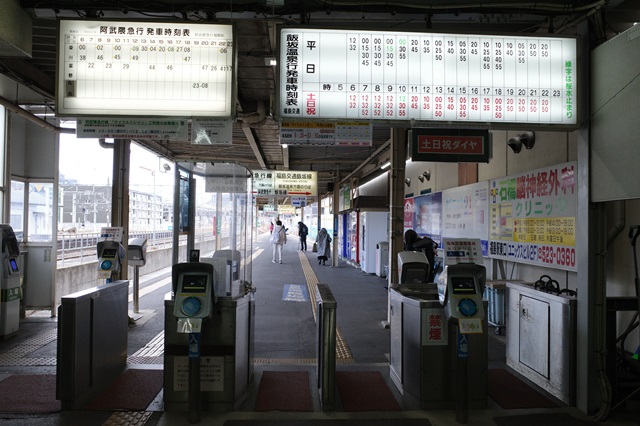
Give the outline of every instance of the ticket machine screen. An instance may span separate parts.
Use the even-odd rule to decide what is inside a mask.
[[[115,258],[117,255],[117,249],[115,248],[105,248],[102,253],[102,257],[105,258]]]
[[[476,288],[475,281],[473,277],[451,277],[452,292],[457,295],[469,295],[476,294]]]
[[[185,274],[183,277],[181,291],[183,293],[204,293],[207,288],[208,275],[189,275]]]

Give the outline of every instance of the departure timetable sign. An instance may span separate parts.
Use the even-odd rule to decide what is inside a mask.
[[[577,40],[573,38],[522,36],[420,33],[284,28],[280,35],[279,80],[280,89],[279,112],[281,118],[443,121],[577,125],[577,95]]]
[[[65,116],[108,115],[143,116],[189,116],[226,117],[233,115],[233,89],[234,62],[232,26],[182,22],[158,22],[59,20],[59,26],[56,113]]]

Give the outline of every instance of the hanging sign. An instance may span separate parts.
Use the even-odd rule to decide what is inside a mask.
[[[575,126],[577,122],[577,38],[545,37],[532,34],[525,36],[429,33],[301,28],[283,28],[280,33],[279,78],[279,116],[283,119],[307,118],[324,119],[396,120],[513,123]]]
[[[150,118],[134,117],[118,118],[95,117],[77,119],[76,138],[83,138],[146,139],[168,140],[173,141],[179,140],[183,141],[188,139],[188,119],[184,118],[179,119],[173,118]]]
[[[192,144],[215,145],[232,145],[232,140],[233,126],[234,120],[231,118],[194,118],[192,122],[191,140]]]
[[[412,162],[424,161],[435,162],[479,162],[488,163],[491,158],[491,142],[489,130],[451,129],[426,129],[414,128],[410,132]]]
[[[233,26],[190,22],[176,22],[80,20],[63,19],[59,21],[56,114],[62,116],[103,116],[108,115],[145,116],[185,116],[228,117],[233,115],[234,109],[233,93],[235,56],[233,50]]]

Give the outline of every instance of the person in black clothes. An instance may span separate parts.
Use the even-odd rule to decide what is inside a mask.
[[[302,221],[298,222],[298,235],[300,239],[300,250],[303,251],[307,251],[307,245],[306,238],[308,234],[308,228]]]
[[[429,274],[427,282],[432,283],[435,277],[435,258],[437,251],[438,244],[428,237],[421,238],[414,230],[410,229],[404,233],[404,251],[413,251],[424,252],[429,263]]]

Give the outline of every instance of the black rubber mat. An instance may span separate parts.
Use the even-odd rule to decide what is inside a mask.
[[[490,397],[503,408],[507,409],[530,408],[553,408],[558,407],[556,403],[521,380],[515,375],[504,369],[488,369],[488,392]]]
[[[597,422],[590,421],[586,420],[578,419],[566,413],[543,413],[539,414],[530,414],[513,416],[499,417],[493,418],[497,426],[537,426],[541,425],[548,426],[586,426],[595,425]]]
[[[431,423],[426,419],[388,419],[346,419],[324,420],[229,420],[224,423],[224,426],[391,426],[431,426]]]

